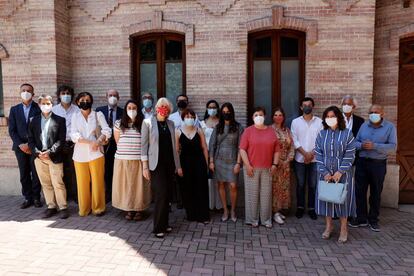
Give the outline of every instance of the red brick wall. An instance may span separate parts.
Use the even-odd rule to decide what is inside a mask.
[[[399,37],[396,43],[392,43],[392,38],[398,33],[400,29],[414,22],[414,3],[412,0],[410,8],[403,8],[403,1],[399,0],[377,0],[376,26],[375,47],[375,57],[374,62],[375,66],[374,77],[374,101],[385,106],[387,118],[396,123],[397,119],[398,89],[398,74],[399,52]],[[414,28],[411,35],[414,36]]]
[[[234,104],[240,121],[246,122],[247,110],[247,35],[246,22],[267,17],[272,21],[272,7],[276,5],[284,7],[284,17],[291,19],[286,27],[300,25],[296,18],[317,24],[318,41],[306,44],[306,92],[317,100],[318,113],[328,105],[337,103],[344,94],[356,95],[360,103],[360,113],[371,103],[373,84],[375,0],[346,1],[350,6],[334,3],[346,3],[341,0],[257,0],[230,0],[217,2],[204,0],[160,1],[114,0],[110,1],[72,0],[67,2],[55,0],[31,0],[22,5],[8,17],[0,19],[0,41],[9,51],[10,57],[3,64],[6,100],[5,104],[6,110],[18,100],[17,86],[24,81],[33,82],[37,90],[54,93],[57,84],[62,82],[71,83],[77,92],[84,90],[92,92],[96,97],[97,105],[102,104],[105,91],[110,88],[119,89],[122,102],[138,91],[130,91],[130,49],[126,47],[128,38],[124,31],[125,27],[145,21],[152,22],[158,32],[163,25],[157,18],[151,21],[156,10],[161,11],[164,22],[179,22],[181,26],[192,26],[194,31],[188,31],[186,40],[194,43],[186,46],[187,82],[187,93],[194,108],[201,114],[208,99],[215,98],[221,102],[229,100]],[[2,154],[0,164],[7,163],[11,158]],[[0,135],[1,140],[8,140],[7,135],[1,128]],[[32,22],[28,19],[31,14],[36,15]]]

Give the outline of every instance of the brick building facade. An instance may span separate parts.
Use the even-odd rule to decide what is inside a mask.
[[[131,97],[138,97],[142,89],[157,91],[158,96],[166,95],[171,98],[179,92],[185,92],[190,98],[191,106],[201,115],[207,100],[230,101],[235,105],[238,119],[246,124],[250,106],[261,103],[272,107],[285,104],[291,107],[305,94],[315,98],[318,113],[328,105],[335,104],[346,94],[356,95],[359,103],[358,113],[366,117],[368,106],[374,101],[385,105],[388,118],[397,123],[399,40],[414,34],[414,1],[398,0],[155,0],[0,0],[0,56],[2,73],[3,113],[7,117],[10,107],[19,101],[18,86],[24,82],[33,83],[36,93],[54,93],[58,84],[71,84],[77,92],[90,90],[97,98],[97,105],[104,102],[103,95],[108,88],[116,88],[120,93],[122,102]],[[0,167],[16,167],[7,132],[7,120],[0,117]],[[390,163],[386,188],[392,195],[387,205],[395,206],[398,201],[399,167],[393,157]],[[149,78],[151,72],[157,72],[157,80]],[[170,54],[167,49],[172,41]]]

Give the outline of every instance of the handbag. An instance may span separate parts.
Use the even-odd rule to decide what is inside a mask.
[[[347,196],[347,184],[345,183],[331,182],[327,182],[323,180],[320,180],[318,184],[318,200],[338,204],[342,204],[344,203]]]
[[[95,117],[96,123],[95,134],[97,141],[101,135],[101,133],[102,127],[101,127],[98,119],[97,112],[95,112]],[[105,154],[104,147],[102,147],[108,145],[109,141],[109,139],[105,139],[105,140],[101,142],[100,151],[103,154]]]

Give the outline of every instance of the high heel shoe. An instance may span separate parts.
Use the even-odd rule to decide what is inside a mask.
[[[324,240],[330,239],[331,235],[333,231],[333,227],[332,229],[325,229],[325,230],[322,234],[322,239],[326,239]]]
[[[226,222],[229,218],[229,216],[228,211],[224,211],[223,215],[221,219],[222,222]]]
[[[231,211],[231,219],[234,223],[237,222],[237,218],[236,213],[235,211]]]
[[[344,232],[341,232],[338,240],[339,243],[343,243],[342,244],[347,242],[348,232],[342,233]]]

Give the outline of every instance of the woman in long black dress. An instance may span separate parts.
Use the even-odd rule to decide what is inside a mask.
[[[208,180],[207,170],[208,156],[208,152],[204,134],[203,133],[202,129],[195,127],[195,120],[196,117],[194,111],[188,109],[181,112],[181,117],[184,123],[181,127],[176,130],[176,138],[177,150],[180,156],[180,162],[182,167],[183,177],[182,188],[183,204],[186,211],[187,220],[191,221],[195,221],[207,224],[210,220],[209,211]]]

